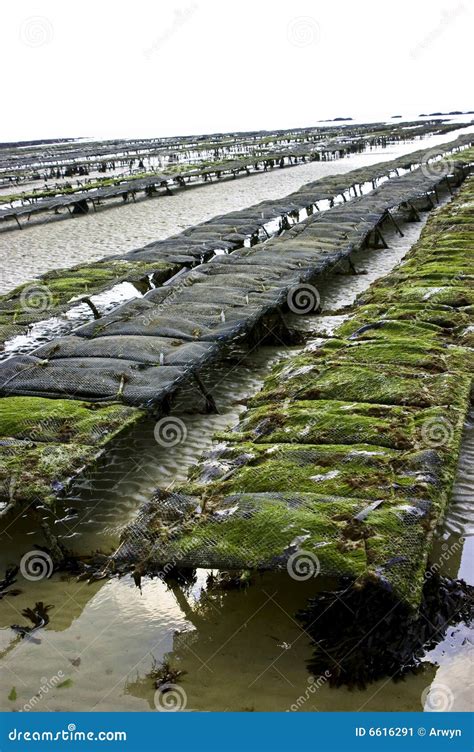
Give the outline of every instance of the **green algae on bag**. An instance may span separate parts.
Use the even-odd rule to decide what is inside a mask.
[[[355,593],[374,586],[411,610],[419,607],[422,597],[426,565],[434,530],[446,508],[456,471],[464,419],[469,409],[474,356],[468,345],[474,320],[468,287],[455,281],[443,288],[443,302],[421,293],[418,282],[427,259],[432,274],[434,233],[441,240],[446,227],[442,218],[457,215],[462,229],[462,243],[456,247],[456,233],[449,224],[451,260],[459,261],[465,275],[474,271],[465,238],[474,236],[472,225],[474,182],[471,178],[454,201],[434,214],[407,258],[406,272],[400,273],[403,264],[361,296],[334,337],[276,364],[235,429],[217,434],[218,442],[190,472],[188,481],[172,492],[159,491],[124,532],[117,558],[140,560],[142,553],[149,567],[169,564],[237,569],[282,569],[298,580],[292,565],[298,556],[313,564],[309,576],[322,575],[355,585],[347,591]]]

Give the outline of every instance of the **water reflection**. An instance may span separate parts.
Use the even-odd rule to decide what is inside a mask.
[[[56,573],[49,579],[30,581],[19,574],[15,586],[22,592],[0,599],[0,709],[21,710],[39,696],[33,710],[155,710],[155,688],[150,672],[154,664],[166,661],[183,673],[179,683],[186,693],[187,709],[206,710],[318,710],[422,710],[431,682],[448,685],[453,710],[465,710],[468,702],[468,631],[464,625],[454,625],[440,645],[428,654],[420,673],[396,684],[388,678],[362,690],[331,689],[324,680],[312,691],[305,663],[311,654],[310,642],[293,615],[324,581],[296,583],[281,575],[258,576],[247,590],[209,590],[206,586],[208,572],[200,571],[191,589],[169,588],[159,580],[144,580],[141,593],[130,577],[89,583]],[[296,350],[282,347],[269,346],[239,351],[206,376],[220,410],[218,415],[182,412],[188,434],[184,444],[164,450],[154,441],[154,422],[148,419],[122,437],[96,470],[81,479],[53,511],[40,509],[64,544],[77,553],[114,550],[121,530],[156,487],[185,479],[188,469],[211,442],[215,431],[235,423],[243,410],[245,397],[255,392],[274,361]],[[455,577],[458,573],[472,582],[472,537],[463,548],[462,540],[472,529],[474,416],[467,423],[459,474],[445,524],[439,532],[431,563],[438,562],[440,573]],[[418,224],[407,226],[404,239],[390,235],[390,250],[361,252],[354,257],[355,267],[366,275],[330,275],[320,284],[324,307],[330,311],[351,302],[360,291],[400,260],[421,229]],[[0,574],[38,544],[44,545],[37,520],[28,509],[2,520],[0,527]],[[40,602],[53,606],[47,626],[36,633],[37,641],[19,638],[10,625],[26,623],[22,611]],[[311,335],[330,334],[334,317],[316,316],[294,321]]]

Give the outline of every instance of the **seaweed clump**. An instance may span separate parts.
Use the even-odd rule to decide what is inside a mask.
[[[171,686],[175,685],[178,681],[186,672],[186,671],[173,668],[168,661],[163,661],[160,665],[154,658],[152,669],[148,675],[153,681],[155,689],[159,689],[164,692],[168,691]]]
[[[4,577],[0,581],[0,600],[6,596],[15,596],[20,594],[21,590],[12,587],[16,582],[17,575],[19,571],[19,566],[14,566],[6,569]]]
[[[41,601],[35,603],[34,608],[24,608],[21,614],[30,621],[32,626],[19,625],[15,624],[10,627],[19,634],[21,638],[29,637],[34,642],[41,642],[37,638],[33,637],[34,633],[48,625],[50,620],[49,612],[54,606],[45,604]]]
[[[365,688],[367,684],[388,676],[396,681],[420,669],[424,653],[440,642],[450,624],[457,621],[469,622],[473,617],[474,587],[461,580],[451,580],[436,574],[426,579],[419,611],[415,612],[404,602],[375,582],[368,582],[363,586],[351,585],[345,589],[317,594],[297,616],[312,640],[314,651],[307,668],[315,675],[327,675],[330,686],[336,687],[346,685],[350,688]]]

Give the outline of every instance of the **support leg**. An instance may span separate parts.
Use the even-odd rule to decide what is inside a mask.
[[[88,296],[84,296],[86,297],[81,298],[81,302],[85,303],[89,306],[92,311],[95,320],[96,319],[97,320],[101,318],[101,314],[100,313],[95,305]]]
[[[390,211],[387,211],[387,215],[390,220],[401,237],[405,236],[404,235],[404,234],[401,230],[398,224],[394,218]]]
[[[215,401],[213,397],[207,390],[197,373],[194,373],[194,379],[199,389],[203,395],[205,399],[206,403],[206,413],[212,413],[219,414]]]

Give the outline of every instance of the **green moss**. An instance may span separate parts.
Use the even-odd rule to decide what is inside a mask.
[[[407,322],[395,320],[391,320],[386,316],[383,321],[376,321],[370,328],[366,328],[368,323],[362,314],[361,318],[356,312],[356,315],[343,324],[338,328],[337,333],[338,338],[347,338],[352,337],[358,342],[365,340],[380,340],[405,339],[411,342],[436,343],[437,340],[441,340],[440,344],[442,344],[446,335],[445,331],[441,327],[427,322],[417,321]],[[363,326],[366,331],[359,331]]]
[[[70,307],[71,301],[86,295],[95,295],[125,281],[136,283],[152,274],[154,284],[160,284],[171,276],[179,269],[179,265],[162,262],[134,262],[106,260],[94,264],[77,266],[65,271],[59,270],[47,273],[40,279],[22,284],[7,294],[0,297],[0,342],[23,332],[25,326],[61,313]],[[24,304],[23,296],[28,295],[28,291],[40,288],[40,306],[28,305],[28,296]],[[145,287],[143,293],[149,288]]]
[[[220,520],[213,515],[203,516],[203,520],[194,525],[191,531],[181,536],[175,541],[164,542],[159,548],[159,556],[166,561],[185,552],[185,557],[191,557],[211,564],[213,560],[227,562],[229,567],[238,568],[245,565],[249,568],[286,568],[287,558],[299,547],[295,539],[303,538],[302,548],[318,558],[322,575],[344,574],[356,576],[365,570],[366,560],[363,542],[355,542],[346,548],[344,534],[347,522],[365,506],[365,502],[303,493],[297,496],[281,494],[273,498],[265,495],[249,494],[228,498],[225,503],[236,511]]]
[[[268,445],[244,443],[229,447],[220,454],[218,462],[215,458],[203,467],[198,466],[191,475],[191,482],[181,490],[187,494],[206,497],[207,503],[212,505],[214,499],[235,493],[258,492],[290,492],[295,489],[305,493],[309,492],[355,498],[376,499],[381,497],[395,501],[404,499],[408,495],[414,499],[435,499],[439,496],[441,479],[439,471],[430,452],[407,453],[366,445],[345,446],[291,445],[284,444]],[[206,483],[206,475],[219,472],[226,477],[220,482],[217,477],[210,483]]]
[[[121,405],[110,405],[104,406],[71,400],[60,400],[32,397],[7,397],[0,400],[0,499],[10,501],[50,500],[53,495],[67,486],[71,478],[96,459],[117,434],[140,419],[142,415],[141,411]]]
[[[275,371],[265,384],[264,389],[249,402],[252,407],[268,402],[275,402],[288,399],[311,400],[321,399],[326,400],[337,399],[343,395],[345,399],[390,405],[402,405],[424,407],[440,404],[451,404],[464,405],[469,398],[470,377],[466,375],[446,373],[440,374],[423,373],[416,369],[400,366],[395,373],[391,366],[381,365],[377,370],[369,365],[344,365],[331,360],[320,364],[310,354],[301,356]]]
[[[217,435],[222,441],[193,470],[178,494],[192,500],[192,511],[200,503],[204,511],[196,517],[195,512],[171,538],[155,527],[158,556],[166,562],[184,551],[187,562],[211,566],[284,568],[291,552],[300,548],[318,557],[322,574],[360,576],[381,582],[414,607],[419,603],[424,571],[434,527],[443,514],[455,476],[463,423],[469,404],[473,365],[473,271],[470,252],[474,180],[470,180],[452,204],[435,212],[406,262],[358,299],[353,315],[323,347],[311,348],[275,366],[235,430]]]
[[[100,454],[100,447],[77,444],[56,444],[50,443],[39,445],[28,442],[12,442],[0,444],[0,497],[3,502],[26,503],[42,501],[48,503],[61,491],[67,487],[72,478],[87,466],[91,465]]]
[[[414,409],[410,408],[347,402],[339,400],[324,400],[312,401],[296,400],[286,405],[270,404],[248,411],[235,434],[223,434],[229,439],[241,435],[258,443],[276,442],[322,444],[348,444],[365,443],[394,448],[407,449],[413,447],[416,440],[414,429]]]
[[[474,350],[474,326],[472,325],[467,327],[461,327],[456,331],[456,335],[458,340],[463,346],[473,348]]]
[[[383,509],[383,505],[366,518],[372,534],[366,539],[366,548],[368,563],[368,572],[389,583],[403,600],[416,607],[421,596],[427,559],[427,518],[418,518],[413,513],[410,520],[410,512],[405,508]]]
[[[376,303],[395,303],[399,304],[412,303],[420,303],[427,301],[441,305],[446,305],[455,308],[461,308],[474,305],[474,290],[468,290],[464,287],[450,284],[441,287],[435,286],[418,286],[414,284],[404,289],[388,287],[380,287],[376,290],[370,292],[365,298],[365,302]]]
[[[100,445],[119,429],[135,419],[138,410],[120,405],[99,406],[94,403],[81,402],[73,400],[51,399],[36,397],[13,396],[0,399],[0,416],[1,436],[19,439],[26,439],[38,442],[73,442],[95,445]]]
[[[336,364],[374,364],[412,367],[434,373],[439,373],[451,371],[460,371],[471,372],[474,368],[474,354],[467,348],[437,344],[418,339],[407,342],[406,339],[393,339],[388,340],[355,342],[357,341],[330,340],[319,350],[314,353],[315,360],[326,358],[330,362]]]
[[[474,316],[474,306],[457,310],[431,302],[429,306],[425,304],[414,304],[396,305],[370,304],[356,307],[357,319],[361,326],[367,323],[378,323],[384,319],[405,321],[432,324],[446,330],[453,329],[458,326],[468,326]],[[347,331],[351,325],[349,321],[349,327],[338,331]]]

